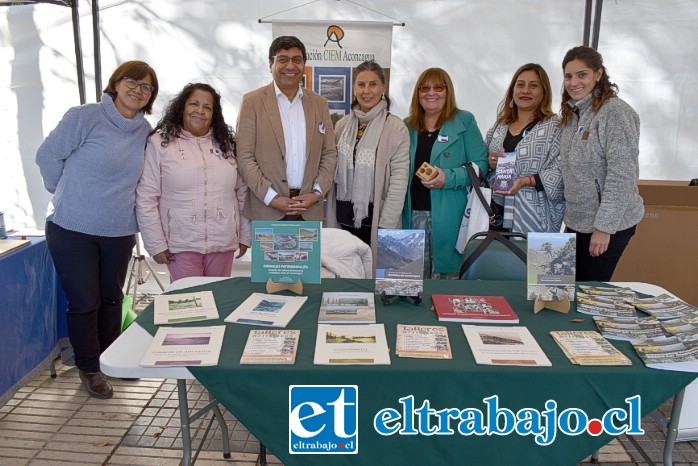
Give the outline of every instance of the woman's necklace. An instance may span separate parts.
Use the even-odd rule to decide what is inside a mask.
[[[358,127],[357,136],[358,139],[362,138],[363,135],[368,123],[359,123]]]

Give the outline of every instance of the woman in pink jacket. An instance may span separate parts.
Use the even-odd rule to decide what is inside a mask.
[[[144,171],[138,185],[136,205],[138,223],[145,247],[157,263],[167,264],[172,281],[189,276],[230,276],[235,251],[239,250],[237,257],[241,257],[250,245],[250,222],[241,214],[247,194],[247,186],[239,175],[235,154],[235,138],[232,128],[225,123],[218,92],[207,84],[195,83],[187,85],[169,104],[162,118],[149,138],[146,148]]]

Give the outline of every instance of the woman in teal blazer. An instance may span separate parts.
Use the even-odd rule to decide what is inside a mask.
[[[420,75],[415,86],[410,107],[410,114],[405,121],[410,133],[410,178],[403,216],[403,229],[425,229],[425,261],[424,278],[444,278],[457,279],[463,257],[456,251],[455,247],[463,212],[467,202],[467,188],[470,183],[464,165],[469,162],[475,162],[485,173],[487,169],[487,150],[474,117],[470,112],[459,110],[456,105],[452,81],[445,70],[438,68],[429,68]],[[415,172],[425,161],[437,169],[437,177],[425,182],[416,176]]]

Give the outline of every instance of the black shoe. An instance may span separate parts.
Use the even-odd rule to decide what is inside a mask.
[[[79,376],[91,396],[102,399],[108,399],[113,397],[113,390],[111,385],[104,375],[100,372],[86,372],[82,370],[79,370]]]

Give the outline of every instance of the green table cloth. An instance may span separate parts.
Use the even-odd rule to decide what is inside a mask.
[[[463,436],[457,432],[457,421],[452,421],[453,435],[382,436],[373,428],[374,415],[384,408],[393,408],[402,413],[400,398],[413,394],[417,408],[428,399],[432,408],[487,409],[482,399],[498,394],[500,406],[516,411],[528,407],[544,412],[546,400],[556,400],[558,413],[567,408],[578,408],[597,419],[610,408],[629,409],[625,399],[640,394],[642,417],[651,412],[693,380],[696,374],[647,369],[628,342],[612,342],[633,361],[632,366],[584,367],[571,364],[549,334],[553,330],[588,330],[596,328],[591,317],[572,310],[567,314],[544,310],[535,316],[532,302],[526,300],[526,282],[425,280],[423,302],[419,306],[402,299],[384,307],[376,296],[376,322],[384,323],[392,361],[391,366],[314,366],[313,359],[319,308],[323,291],[374,291],[374,280],[324,279],[321,285],[306,285],[304,291],[308,300],[286,328],[302,330],[295,365],[240,365],[239,361],[249,332],[254,326],[228,324],[218,366],[190,368],[191,373],[274,454],[286,464],[371,464],[392,465],[459,464],[576,464],[611,440],[611,435],[592,436],[586,432],[572,437],[559,432],[551,445],[539,446],[531,435],[523,436],[514,433],[507,435]],[[439,322],[430,305],[433,293],[505,296],[520,318],[520,323],[529,329],[552,363],[552,368],[476,365],[459,322]],[[357,385],[359,399],[358,454],[289,454],[289,385]],[[395,355],[396,328],[398,324],[447,326],[453,354],[453,360],[402,359]],[[183,325],[217,325],[253,292],[265,292],[265,283],[251,283],[249,278],[235,278],[191,288],[186,291],[213,290],[221,319]],[[152,334],[158,329],[153,324],[153,309],[151,304],[138,318],[138,323]],[[571,322],[576,318],[585,320],[580,323]]]

